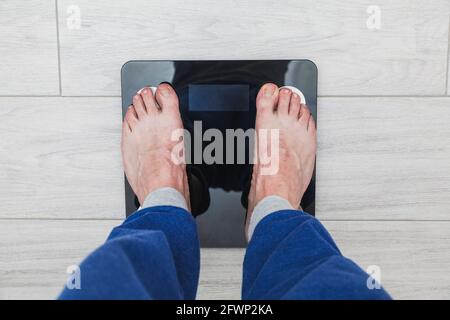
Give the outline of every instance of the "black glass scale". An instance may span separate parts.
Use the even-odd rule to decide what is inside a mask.
[[[269,81],[280,86],[293,86],[301,91],[315,119],[317,119],[317,67],[311,60],[248,60],[152,61],[130,61],[124,64],[121,71],[122,91],[122,114],[124,115],[132,100],[133,95],[143,87],[154,87],[164,82],[171,84],[176,91],[180,102],[180,109],[185,129],[191,134],[191,156],[188,163],[191,197],[194,214],[203,213],[197,216],[200,240],[202,247],[244,247],[246,243],[243,231],[246,211],[246,200],[251,172],[251,139],[245,139],[244,158],[239,156],[239,144],[235,140],[226,138],[227,133],[247,132],[253,129],[256,115],[255,102],[256,95],[260,87]],[[315,215],[315,173],[301,204],[303,209],[310,214]],[[126,215],[130,215],[139,208],[139,204],[125,177]],[[215,149],[206,156],[206,149],[211,150],[211,143],[223,133],[223,150]],[[234,144],[228,149],[230,140]]]

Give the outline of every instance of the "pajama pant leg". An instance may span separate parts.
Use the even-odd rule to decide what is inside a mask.
[[[243,299],[391,299],[384,289],[370,289],[367,284],[369,277],[364,271],[353,262],[342,255],[331,237],[319,221],[308,214],[295,210],[282,210],[268,215],[257,224],[247,250],[244,262],[242,293]]]
[[[80,265],[81,289],[70,289],[66,287],[60,295],[59,299],[195,299],[199,275],[200,255],[196,224],[190,213],[183,209],[170,206],[158,206],[140,210],[126,219],[123,224],[113,229],[106,242],[86,258]]]

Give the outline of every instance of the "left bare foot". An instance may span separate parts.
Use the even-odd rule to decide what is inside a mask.
[[[272,155],[274,151],[279,153],[279,167],[276,173],[268,175],[262,174],[263,168],[258,160],[254,167],[248,201],[248,206],[246,226],[246,231],[255,205],[266,196],[276,195],[288,200],[293,208],[299,208],[301,200],[311,180],[314,168],[316,153],[316,129],[314,120],[307,106],[302,104],[298,95],[285,88],[280,89],[274,84],[268,83],[261,88],[258,94],[256,102],[257,112],[255,128],[257,133],[262,129],[269,130],[279,130],[278,150],[272,150],[273,146],[271,140],[267,147]],[[260,145],[258,140],[258,150],[265,147]]]

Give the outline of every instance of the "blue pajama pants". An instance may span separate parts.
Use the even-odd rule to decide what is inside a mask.
[[[129,217],[119,226],[113,229],[106,242],[86,258],[80,266],[81,289],[64,289],[59,298],[64,299],[195,299],[199,279],[200,261],[200,252],[196,224],[190,213],[180,208],[169,206],[159,206],[140,210]],[[391,299],[384,289],[369,289],[367,285],[368,275],[352,261],[343,257],[330,235],[316,218],[300,211],[292,210],[282,210],[267,216],[257,225],[246,252],[243,268],[242,299]]]

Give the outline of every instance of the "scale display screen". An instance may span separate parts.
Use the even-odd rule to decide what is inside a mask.
[[[250,86],[243,84],[190,84],[188,87],[188,106],[190,111],[228,111],[232,112],[239,111],[249,111],[250,91]]]

